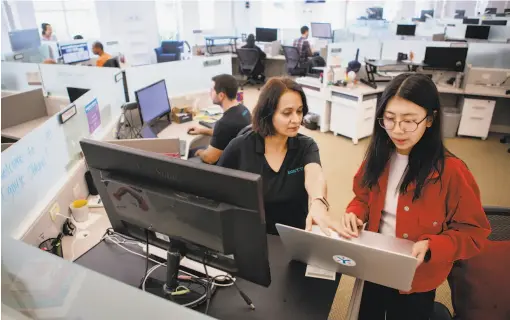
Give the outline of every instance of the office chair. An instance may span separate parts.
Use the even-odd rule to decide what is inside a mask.
[[[487,319],[506,319],[510,312],[510,307],[507,300],[510,292],[510,279],[507,274],[510,266],[510,221],[510,208],[484,206],[492,231],[481,253],[471,259],[456,261],[448,279],[452,294],[452,303],[456,317],[448,317],[443,313],[446,307],[436,301],[434,315],[431,320],[443,320],[459,319],[464,320]]]
[[[114,57],[110,59],[109,59],[104,63],[103,67],[107,67],[120,68],[120,64],[119,59],[118,57]]]
[[[502,136],[504,137],[500,139],[500,142],[503,143],[510,143],[510,135],[504,135],[506,136]],[[509,153],[510,153],[510,148],[506,151]]]
[[[241,48],[237,50],[237,54],[238,60],[240,65],[239,68],[241,75],[246,76],[247,80],[240,84],[241,91],[245,85],[250,84],[255,85],[264,83],[263,76],[262,79],[258,79],[258,76],[263,75],[256,71],[261,71],[256,68],[260,60],[260,54],[257,49],[247,48]]]
[[[157,59],[157,63],[160,63],[181,60],[181,54],[183,51],[183,41],[162,41],[160,47],[154,49],[156,54]]]
[[[288,46],[282,46],[284,53],[288,74],[294,76],[305,76],[308,70],[308,66],[305,61],[302,61],[298,50],[296,47]]]

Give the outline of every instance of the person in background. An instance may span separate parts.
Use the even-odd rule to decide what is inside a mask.
[[[210,164],[215,164],[218,160],[227,146],[237,135],[240,131],[251,123],[251,115],[247,107],[237,101],[238,83],[236,79],[231,75],[225,74],[212,77],[212,87],[210,93],[213,103],[222,107],[224,116],[215,123],[214,129],[210,129],[205,127],[200,126],[192,127],[187,133],[194,135],[200,134],[212,136],[210,144],[206,149],[201,148],[197,150],[189,150],[195,157],[199,157],[204,162]]]
[[[257,80],[265,81],[264,68],[265,70],[263,63],[262,65],[262,60],[266,59],[266,53],[259,48],[255,43],[255,37],[253,34],[249,34],[246,40],[246,44],[241,48],[256,49],[259,53],[259,59],[255,67],[253,72],[254,76]]]
[[[80,35],[76,35],[72,38],[75,40],[80,40],[84,39],[83,36]]]
[[[308,72],[312,72],[312,67],[324,67],[326,64],[324,59],[318,55],[318,53],[314,54],[311,47],[309,40],[308,42],[309,33],[309,29],[306,25],[301,28],[301,37],[293,41],[293,46],[297,48],[300,55],[300,59],[303,64],[308,68]]]
[[[307,224],[311,226],[313,216],[325,216],[330,207],[326,199],[326,182],[322,171],[318,146],[312,138],[298,133],[303,119],[308,111],[308,107],[305,95],[302,89],[296,82],[289,78],[271,78],[262,89],[258,102],[253,111],[253,129],[232,140],[223,153],[217,165],[224,167],[259,174],[263,177],[264,202],[267,233],[278,235],[275,224],[279,223],[298,228],[304,229]]]
[[[53,33],[52,27],[50,24],[46,23],[42,23],[41,26],[42,31],[41,33],[42,37],[42,41],[57,41],[57,39],[55,35]]]
[[[430,78],[422,74],[409,73],[400,75],[393,79],[384,91],[376,111],[376,121],[371,141],[364,160],[354,178],[353,188],[355,196],[346,209],[346,213],[333,221],[329,216],[328,224],[342,236],[346,238],[357,237],[361,226],[366,222],[368,231],[377,232],[389,236],[415,241],[411,255],[417,258],[417,268],[410,292],[403,292],[366,281],[364,285],[359,316],[359,320],[400,319],[428,320],[433,312],[436,287],[445,281],[455,261],[469,259],[481,251],[490,232],[490,226],[481,203],[480,194],[476,181],[464,162],[446,149],[442,137],[442,115],[437,88]]]
[[[94,54],[99,56],[96,62],[96,66],[98,67],[102,67],[105,63],[108,60],[112,58],[112,56],[104,51],[104,49],[102,43],[98,41],[97,41],[93,43],[92,49]]]

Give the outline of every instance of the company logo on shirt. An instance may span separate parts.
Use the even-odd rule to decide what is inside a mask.
[[[334,257],[333,255],[333,260],[338,263],[342,265],[351,267],[356,266],[356,262],[352,259],[348,257],[340,255],[335,255]]]
[[[302,167],[298,167],[300,168],[291,169],[293,170],[288,170],[288,175],[294,174],[300,172],[301,172],[305,169]]]
[[[246,110],[242,113],[242,116],[246,116],[249,112],[250,111]]]

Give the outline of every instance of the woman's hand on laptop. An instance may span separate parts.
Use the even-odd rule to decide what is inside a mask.
[[[341,225],[342,229],[337,231],[339,235],[345,238],[349,239],[353,237],[358,237],[359,233],[359,227],[363,227],[363,221],[358,218],[354,213],[346,213],[342,215],[341,221]]]

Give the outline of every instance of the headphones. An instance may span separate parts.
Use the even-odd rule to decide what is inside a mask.
[[[76,227],[72,222],[70,218],[67,218],[63,226],[62,233],[66,236],[73,236],[76,230]]]

